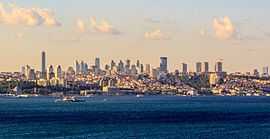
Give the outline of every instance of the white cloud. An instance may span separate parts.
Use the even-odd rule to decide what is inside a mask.
[[[37,26],[45,25],[46,26],[60,26],[61,24],[56,19],[53,12],[47,9],[35,8],[27,8],[19,7],[14,4],[4,5],[6,4],[0,3],[0,23],[4,24],[15,25]]]
[[[214,18],[213,23],[213,28],[215,32],[215,36],[220,39],[223,40],[227,40],[232,38],[236,32],[235,27],[232,22],[230,18],[226,16],[220,19]]]
[[[165,33],[162,33],[160,29],[156,29],[158,30],[154,30],[149,32],[145,32],[144,37],[145,39],[154,40],[167,40],[171,38],[169,36],[164,34]]]
[[[97,32],[106,33],[115,34],[119,34],[121,33],[108,22],[109,21],[103,20],[99,23],[97,21],[95,17],[91,17],[90,20],[91,25],[93,29]]]
[[[81,32],[85,32],[86,31],[86,27],[84,21],[83,21],[80,19],[78,19],[77,22],[77,29]]]

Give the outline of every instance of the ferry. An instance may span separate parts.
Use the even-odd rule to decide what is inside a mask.
[[[20,95],[16,95],[17,98],[29,98],[30,96],[26,94],[22,94]]]
[[[145,96],[141,94],[137,94],[136,97],[139,98],[143,97]]]
[[[76,97],[72,96],[68,96],[64,97],[60,99],[56,99],[55,102],[83,102],[86,100],[77,99]]]

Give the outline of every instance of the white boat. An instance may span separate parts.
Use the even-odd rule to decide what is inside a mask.
[[[30,95],[22,94],[20,95],[15,96],[18,98],[28,98],[29,96]]]
[[[136,97],[138,98],[143,97],[145,96],[141,94],[137,94]]]
[[[78,99],[73,96],[67,96],[65,97],[64,97],[60,99],[56,99],[55,102],[84,102],[84,100]]]

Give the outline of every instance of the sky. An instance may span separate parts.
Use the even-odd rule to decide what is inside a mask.
[[[100,57],[103,66],[111,60],[130,59],[134,61],[140,59],[144,64],[149,63],[154,67],[159,66],[159,57],[163,56],[167,56],[170,70],[179,69],[183,62],[189,64],[189,70],[194,71],[195,63],[209,61],[211,70],[214,70],[214,63],[221,60],[224,64],[224,69],[229,72],[242,71],[240,72],[252,71],[256,68],[260,70],[265,66],[270,66],[270,18],[270,0],[45,0],[0,0],[0,71],[19,71],[21,66],[28,64],[38,70],[41,68],[41,51],[46,51],[48,65],[56,65],[61,64],[65,70],[68,66],[73,66],[75,60],[82,60],[93,65],[95,57]]]

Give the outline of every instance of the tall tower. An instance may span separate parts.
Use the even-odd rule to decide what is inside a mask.
[[[204,72],[207,73],[209,72],[209,63],[208,62],[204,62]]]
[[[100,58],[95,58],[95,66],[99,71],[101,66],[100,59]]]
[[[41,78],[43,79],[46,79],[46,55],[45,51],[42,51],[42,58],[41,71],[41,76],[42,74]]]
[[[160,71],[163,72],[167,73],[168,72],[168,68],[167,57],[160,57]]]

